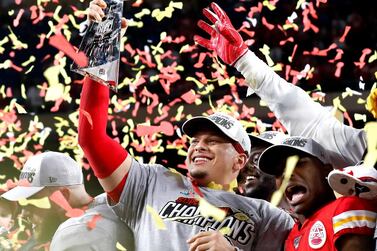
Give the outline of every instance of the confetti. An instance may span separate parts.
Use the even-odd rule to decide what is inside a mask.
[[[96,226],[97,222],[101,219],[102,219],[102,216],[99,214],[95,214],[97,215],[93,215],[91,219],[87,222],[87,228],[90,230],[94,229]]]
[[[60,35],[55,35],[49,38],[49,44],[55,47],[63,52],[71,58],[72,58],[77,65],[81,67],[86,67],[88,63],[88,60],[84,52],[82,52],[76,53],[76,52],[72,45],[68,42],[64,36]]]
[[[151,216],[157,228],[157,229],[162,230],[166,230],[166,227],[162,219],[158,214],[155,209],[148,205],[146,205],[146,209],[147,211]]]
[[[43,197],[45,198],[37,199],[22,199],[18,200],[18,202],[21,206],[32,205],[42,209],[50,209],[51,207],[48,197]]]
[[[273,193],[270,203],[275,206],[277,206],[280,202],[283,196],[288,185],[288,183],[290,179],[296,165],[299,159],[299,157],[297,156],[291,156],[287,158],[286,165],[284,172],[283,179],[282,183],[279,189]]]
[[[68,217],[78,217],[84,214],[84,210],[76,208],[72,208],[66,199],[61,192],[60,190],[56,191],[49,197],[51,201],[52,201],[58,205],[66,211],[66,214],[64,214]]]
[[[366,104],[365,106],[368,111],[373,115],[373,117],[377,119],[377,92],[376,83],[372,88],[369,95],[368,95]]]
[[[373,167],[377,161],[377,122],[369,122],[365,125],[364,130],[366,131],[367,141],[367,153],[364,159],[364,165],[368,167]]]
[[[201,197],[197,197],[197,198],[199,201],[199,207],[198,207],[200,214],[204,217],[211,217],[215,219],[216,221],[220,222],[224,220],[226,216],[226,212],[223,210],[214,206]]]
[[[123,251],[127,251],[128,250],[124,247],[118,242],[117,241],[116,246],[117,250]],[[140,2],[140,0],[136,1],[139,2]]]

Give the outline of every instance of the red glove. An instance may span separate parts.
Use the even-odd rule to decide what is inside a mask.
[[[195,34],[194,38],[195,42],[204,47],[210,50],[215,50],[219,57],[227,64],[234,65],[237,60],[247,52],[248,48],[244,42],[240,34],[236,30],[231,23],[230,19],[222,9],[215,3],[211,3],[211,7],[215,14],[207,8],[203,9],[203,14],[216,26],[214,27],[200,19],[197,25],[211,36],[210,40],[204,38]]]

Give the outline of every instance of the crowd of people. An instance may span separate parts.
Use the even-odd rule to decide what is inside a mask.
[[[107,132],[110,89],[88,77],[84,78],[80,101],[78,135],[79,144],[104,192],[94,198],[87,193],[81,167],[67,154],[56,152],[46,152],[30,157],[23,166],[17,185],[1,195],[1,243],[4,249],[35,250],[45,249],[58,250],[282,250],[375,250],[377,238],[377,178],[375,141],[362,129],[357,129],[339,122],[328,109],[313,101],[305,91],[283,79],[251,51],[224,11],[215,2],[203,10],[204,18],[197,23],[205,35],[193,37],[197,44],[212,52],[226,64],[235,67],[243,76],[248,87],[261,98],[284,126],[289,134],[276,131],[264,132],[257,136],[248,134],[241,122],[230,114],[216,112],[190,118],[182,126],[182,132],[190,138],[185,164],[189,174],[183,175],[160,164],[145,164],[138,160]],[[92,0],[88,9],[88,17],[91,21],[103,18],[106,4],[103,0]],[[278,194],[284,195],[274,206],[270,201]],[[23,227],[22,232],[14,232],[15,227]],[[127,24],[125,20],[121,24],[126,28]]]

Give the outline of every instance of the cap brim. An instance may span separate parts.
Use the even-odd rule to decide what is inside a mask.
[[[369,188],[370,192],[361,193],[363,194],[363,198],[368,199],[376,199],[377,197],[377,184],[368,182],[364,182],[347,173],[334,169],[336,170],[331,171],[328,176],[328,182],[331,188],[336,192],[342,195],[346,196],[353,195],[348,193],[354,190],[354,184],[357,183]],[[347,180],[346,184],[344,184],[345,180]],[[363,168],[365,167],[360,167]]]
[[[249,134],[249,136],[251,143],[251,147],[256,147],[254,146],[261,145],[271,146],[274,144],[260,137]]]
[[[45,187],[32,187],[18,186],[2,194],[1,197],[11,201],[19,201],[17,200],[28,198],[42,190]]]
[[[260,157],[258,162],[258,166],[260,170],[268,174],[273,175],[279,177],[283,174],[285,167],[286,159],[291,156],[303,154],[308,155],[309,153],[287,145],[272,145],[263,152]]]
[[[230,137],[216,125],[216,123],[205,117],[199,116],[188,120],[183,124],[182,129],[185,134],[191,137],[193,137],[195,133],[206,128],[220,132],[224,135],[228,137]]]

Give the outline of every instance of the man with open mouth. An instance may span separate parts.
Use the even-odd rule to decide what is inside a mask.
[[[302,137],[291,137],[284,140],[282,144],[269,147],[260,157],[258,165],[261,170],[265,172],[278,177],[283,175],[287,158],[291,156],[298,156],[299,158],[292,175],[285,190],[285,195],[294,212],[300,216],[300,221],[297,222],[289,235],[285,243],[285,250],[364,250],[374,250],[373,236],[377,213],[377,205],[371,201],[359,198],[355,196],[346,196],[336,199],[332,189],[329,185],[326,178],[329,172],[333,169],[328,152],[314,140]]]
[[[270,201],[273,193],[277,188],[279,186],[280,180],[271,175],[265,173],[258,169],[258,162],[259,158],[263,152],[265,150],[272,145],[279,144],[289,136],[279,131],[265,131],[258,135],[249,135],[251,143],[251,147],[250,156],[248,162],[245,167],[241,170],[239,175],[237,179],[239,186],[238,193],[251,198],[256,198],[265,200]],[[286,203],[278,204],[280,208],[288,209]]]

